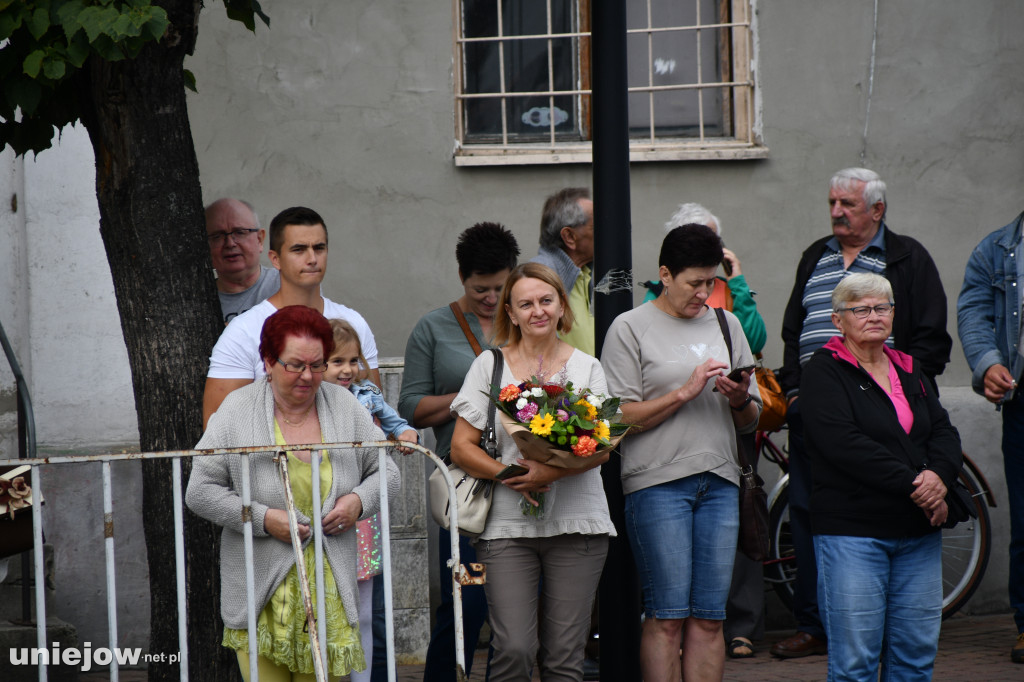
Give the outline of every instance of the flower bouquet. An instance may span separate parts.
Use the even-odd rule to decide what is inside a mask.
[[[611,421],[618,412],[619,399],[595,394],[589,389],[575,389],[571,382],[542,384],[532,377],[531,380],[518,385],[510,384],[496,391],[497,399],[492,398],[501,413],[501,421],[507,432],[513,438],[524,457],[553,466],[565,468],[581,468],[588,465],[587,458],[614,447],[625,434],[629,426]]]
[[[561,468],[581,468],[588,465],[590,457],[613,448],[626,433],[630,426],[612,421],[618,413],[619,398],[611,398],[593,393],[589,388],[577,389],[570,383],[542,383],[532,376],[529,381],[500,388],[492,386],[489,396],[498,408],[502,424],[525,458]],[[539,515],[543,508],[527,504],[523,508],[524,513]],[[541,494],[534,493],[533,497],[543,504]]]

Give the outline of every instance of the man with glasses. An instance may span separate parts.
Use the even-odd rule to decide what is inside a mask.
[[[926,249],[916,240],[893,233],[884,222],[886,211],[885,184],[875,172],[862,168],[850,168],[837,172],[830,180],[829,203],[833,235],[816,240],[803,254],[797,269],[796,280],[783,318],[784,364],[778,378],[789,399],[788,413],[790,462],[789,499],[791,529],[797,565],[793,607],[798,632],[772,646],[771,654],[785,659],[827,653],[826,637],[817,605],[817,568],[815,562],[809,506],[811,487],[810,463],[805,450],[798,398],[802,365],[836,333],[831,321],[831,294],[838,282],[851,273],[865,272],[883,275],[891,282],[895,302],[892,337],[885,343],[913,356],[933,383],[949,361],[952,340],[946,330],[946,298],[935,264]]]
[[[1018,282],[1023,282],[1022,213],[1008,224],[985,237],[972,253],[967,264],[962,288],[957,303],[958,331],[965,355],[972,372],[972,388],[996,406],[1002,413],[1002,444],[1005,478],[1010,507],[1009,598],[1018,632],[1011,654],[1012,662],[1024,663],[1024,402],[1019,387],[1024,368],[1024,346],[1022,342],[1022,292]]]
[[[347,320],[358,334],[363,354],[367,361],[370,380],[380,386],[375,339],[365,319],[354,310],[323,297],[319,290],[326,271],[328,234],[323,220],[314,210],[303,207],[293,207],[280,212],[270,223],[269,259],[280,275],[280,288],[268,298],[231,320],[213,349],[203,397],[203,413],[204,429],[209,418],[217,409],[227,394],[264,376],[263,362],[259,350],[260,336],[265,320],[279,309],[293,305],[303,305],[313,308],[329,319]]]
[[[206,228],[212,263],[217,275],[216,280],[224,324],[274,294],[281,287],[278,270],[261,265],[260,260],[266,231],[260,228],[255,209],[247,202],[231,198],[220,198],[205,208]]]

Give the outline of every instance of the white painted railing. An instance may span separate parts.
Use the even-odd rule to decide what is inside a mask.
[[[113,498],[110,472],[112,461],[172,459],[177,613],[180,677],[183,682],[188,680],[187,622],[181,464],[181,458],[239,454],[242,459],[242,476],[241,486],[248,622],[250,674],[254,682],[258,680],[257,662],[256,609],[254,590],[251,500],[248,460],[251,456],[279,456],[281,448],[264,446],[201,451],[191,450],[137,453],[120,453],[0,460],[0,466],[31,465],[31,483],[34,499],[42,500],[45,489],[40,467],[67,464],[100,463],[102,467],[104,516],[103,531],[105,549],[109,652],[116,652],[118,645],[116,611]],[[390,682],[396,682],[389,508],[386,475],[380,475],[380,484],[383,574],[384,586],[388,674]],[[451,513],[451,569],[456,636],[457,680],[465,681],[465,653],[461,601],[461,585],[478,582],[461,563],[459,552],[458,509],[453,505]],[[32,504],[33,517],[36,621],[38,649],[45,652],[47,648],[45,593],[41,504]],[[318,454],[312,458],[312,479],[319,480],[319,451],[338,450],[373,447],[378,448],[378,470],[383,473],[388,459],[387,448],[395,446],[393,441],[364,441],[321,444],[289,445],[288,451],[308,449]],[[319,589],[316,608],[318,626],[315,633],[322,659],[319,663],[325,662],[327,654],[323,594]],[[403,442],[403,446],[421,452],[442,470],[449,489],[450,499],[455,499],[454,485],[442,460],[430,450],[420,445]],[[315,573],[318,586],[323,584],[322,526],[314,523]],[[117,682],[119,667],[118,656],[109,658],[110,680]],[[312,485],[314,508],[320,509],[319,485]],[[38,675],[40,682],[47,681],[47,666],[40,664]],[[290,527],[294,538],[298,530],[291,513]],[[294,543],[300,558],[302,543]]]

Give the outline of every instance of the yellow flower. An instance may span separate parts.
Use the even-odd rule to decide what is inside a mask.
[[[538,415],[534,416],[530,422],[530,429],[533,434],[540,436],[546,436],[550,435],[553,424],[554,426],[555,420],[551,414],[546,414],[542,416]]]
[[[604,442],[607,441],[610,435],[610,429],[607,420],[601,420],[597,422],[593,431],[593,436],[596,440]]]
[[[581,399],[574,405],[582,405],[586,407],[587,411],[585,417],[586,420],[591,421],[596,417],[597,413],[596,408],[585,399]]]

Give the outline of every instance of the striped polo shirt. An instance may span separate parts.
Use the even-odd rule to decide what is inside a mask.
[[[844,260],[840,244],[834,236],[828,241],[824,251],[805,285],[802,302],[805,314],[799,340],[800,364],[805,364],[817,349],[838,333],[831,320],[832,307],[831,298],[833,290],[842,279],[853,273],[872,273],[885,276],[886,258],[884,240],[885,226],[883,222],[873,239],[855,258],[848,269],[844,269]],[[885,343],[891,347],[894,343],[891,335]]]

